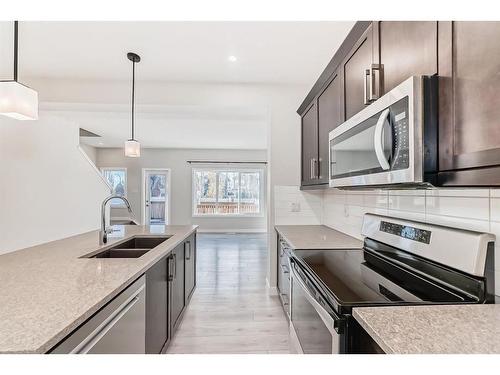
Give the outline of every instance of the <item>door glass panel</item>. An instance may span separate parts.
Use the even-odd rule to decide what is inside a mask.
[[[239,214],[239,172],[219,172],[219,190],[217,214]]]
[[[240,213],[244,213],[246,214],[251,213],[255,214],[260,212],[259,202],[260,202],[260,172],[242,172],[241,175],[240,200]]]
[[[149,221],[149,224],[153,224],[166,225],[166,203],[167,205],[166,197],[167,177],[166,173],[161,173],[156,174],[150,173],[148,176],[148,181],[149,213],[148,217]]]

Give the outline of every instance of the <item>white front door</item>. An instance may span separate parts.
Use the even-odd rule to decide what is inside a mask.
[[[144,195],[145,199],[143,207],[144,207],[144,221],[145,225],[167,225],[169,222],[168,214],[169,210],[169,187],[170,183],[169,178],[169,170],[165,169],[147,169],[143,171],[144,181]]]

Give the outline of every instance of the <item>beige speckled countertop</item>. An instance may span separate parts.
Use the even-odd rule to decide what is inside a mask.
[[[0,353],[45,353],[74,329],[114,297],[133,281],[195,231],[197,226],[115,226],[116,232],[110,234],[108,244],[104,246],[99,246],[98,231],[94,231],[25,249],[0,256],[0,345]],[[133,259],[78,258],[101,248],[136,235],[173,236],[141,257]]]
[[[346,234],[323,225],[278,225],[274,228],[292,248],[297,249],[355,249],[362,248],[363,242]]]
[[[352,315],[386,353],[405,354],[455,354],[500,353],[500,305],[496,304],[480,305],[453,305],[378,307],[355,308]]]

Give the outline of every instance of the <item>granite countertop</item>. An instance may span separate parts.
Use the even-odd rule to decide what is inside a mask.
[[[293,249],[358,249],[363,247],[363,242],[346,234],[323,225],[278,225],[274,228]]]
[[[99,231],[94,231],[55,241],[6,254],[0,256],[0,338],[0,353],[45,353],[109,301],[196,230],[197,226],[114,226],[115,232],[109,235],[107,245],[99,246]],[[80,258],[82,256],[109,245],[137,235],[173,236],[138,259]]]
[[[354,308],[352,315],[386,353],[405,354],[482,354],[500,353],[500,305],[494,304],[482,304],[480,305],[445,305],[423,306],[375,307]]]

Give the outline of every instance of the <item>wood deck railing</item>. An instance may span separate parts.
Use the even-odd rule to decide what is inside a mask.
[[[243,214],[258,213],[258,205],[251,203],[240,203],[239,212],[238,211],[238,202],[223,202],[215,203],[203,202],[197,204],[196,209],[196,213],[199,214]]]

